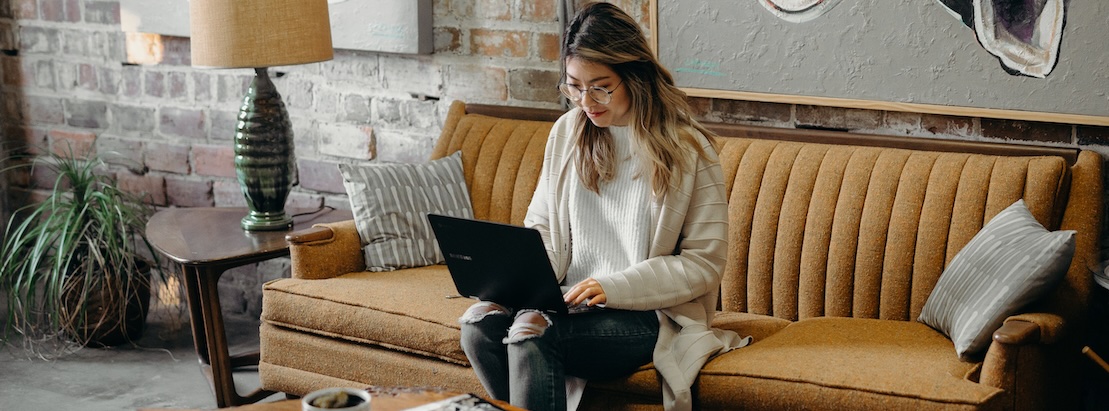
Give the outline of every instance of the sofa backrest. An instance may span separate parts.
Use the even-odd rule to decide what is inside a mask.
[[[769,315],[790,320],[824,316],[915,320],[947,264],[993,216],[1022,197],[1039,222],[1051,230],[1076,229],[1076,253],[1064,282],[1035,308],[1076,320],[1088,304],[1090,284],[1088,269],[1096,254],[1102,209],[1101,157],[1095,153],[1068,148],[864,135],[832,131],[775,129],[749,126],[709,125],[719,135],[740,137],[721,139],[720,157],[729,191],[730,250],[721,292],[722,310]]]
[[[992,216],[1023,197],[1039,223],[1057,230],[1065,205],[1070,169],[1061,157],[1005,157],[960,153],[924,152],[900,149],[743,139],[725,139],[720,158],[730,187],[729,213],[731,248],[721,292],[724,310],[770,315],[791,320],[823,316],[838,316],[903,320],[916,319],[945,266]]]
[[[770,315],[791,320],[821,316],[844,316],[915,321],[946,264],[995,214],[1022,197],[1033,214],[1047,229],[1078,229],[1076,255],[1067,279],[1047,304],[1061,305],[1049,311],[1073,313],[1085,307],[1089,292],[1088,261],[1096,247],[1101,208],[1100,156],[1074,149],[862,135],[840,132],[780,129],[716,124],[709,127],[722,136],[719,152],[729,195],[730,249],[721,291],[722,310]],[[460,149],[476,218],[521,225],[537,181],[546,139],[558,111],[471,105],[455,102],[431,158],[440,158]]]
[[[561,113],[554,110],[528,109],[494,106],[468,105],[456,100],[451,106],[442,133],[431,155],[431,159],[441,158],[460,150],[463,154],[463,165],[465,178],[476,218],[486,220],[519,225],[523,223],[527,208],[537,183],[547,138],[554,122]]]

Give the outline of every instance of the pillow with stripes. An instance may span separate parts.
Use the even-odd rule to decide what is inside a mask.
[[[1047,231],[1030,213],[1023,200],[1018,200],[990,220],[956,255],[942,273],[922,310],[919,320],[950,337],[961,360],[968,361],[975,359],[987,349],[992,340],[992,335],[1003,323],[1007,317],[1020,313],[1023,308],[1050,292],[1065,275],[1075,251],[1075,230]]]
[[[422,164],[376,164],[358,165],[340,164],[339,167],[363,248],[367,271],[387,271],[438,264],[444,261],[426,217],[429,212],[464,218],[473,218],[473,212],[463,173],[461,151],[452,155]]]

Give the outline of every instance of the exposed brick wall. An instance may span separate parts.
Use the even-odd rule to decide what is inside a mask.
[[[125,188],[147,193],[152,202],[161,206],[240,206],[244,204],[232,167],[232,138],[240,101],[253,74],[250,70],[203,70],[190,67],[189,39],[121,33],[118,0],[0,0],[0,130],[5,144],[56,151],[68,146],[79,152],[113,153],[130,163],[114,170]],[[314,207],[322,201],[340,208],[348,207],[335,164],[343,162],[417,162],[428,158],[450,101],[558,108],[559,0],[436,0],[434,4],[434,55],[416,56],[337,50],[333,61],[270,69],[276,86],[285,99],[294,128],[300,182],[289,200],[289,206]],[[702,117],[708,120],[777,126],[845,129],[862,132],[974,140],[1016,140],[1029,143],[1089,147],[1109,155],[1109,128],[726,100],[693,99]],[[0,187],[23,202],[43,194],[24,190],[30,182],[50,181],[47,176],[8,175]],[[649,0],[619,0],[615,2],[647,26]],[[231,306],[255,309],[254,301]]]

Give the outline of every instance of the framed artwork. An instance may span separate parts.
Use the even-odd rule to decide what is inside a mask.
[[[430,54],[433,48],[432,17],[432,0],[328,0],[333,44],[335,48],[412,54]]]
[[[413,54],[430,54],[433,48],[432,19],[432,0],[328,0],[329,14],[332,30],[332,42],[335,49],[344,49]],[[125,32],[151,33],[189,38],[189,0],[120,0],[121,18],[121,29]]]
[[[652,40],[661,62],[673,72],[676,82],[691,96],[966,116],[1109,126],[1109,47],[1105,46],[1104,28],[1109,22],[1109,2],[1050,0],[931,0],[927,1],[841,0],[650,0]]]
[[[190,30],[189,9],[188,0],[120,0],[120,10],[121,30],[130,33],[149,33],[180,37],[189,37]]]

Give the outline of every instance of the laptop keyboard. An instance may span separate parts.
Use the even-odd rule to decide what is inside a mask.
[[[576,314],[588,312],[597,311],[604,309],[604,307],[600,305],[590,306],[585,303],[581,303],[573,306],[568,306],[568,314]]]

